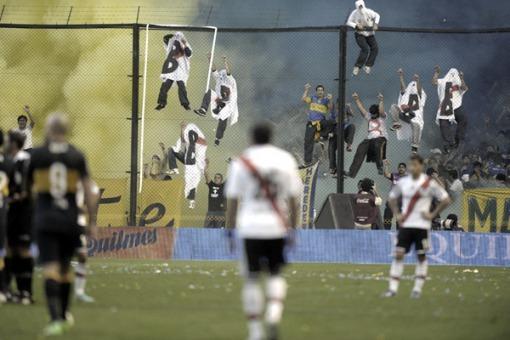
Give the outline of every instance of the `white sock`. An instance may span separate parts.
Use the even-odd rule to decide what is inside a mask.
[[[75,270],[75,292],[77,295],[81,295],[85,293],[86,279],[86,277],[87,271],[85,263],[78,263],[78,264]]]
[[[391,265],[390,271],[389,290],[396,293],[398,291],[400,280],[400,276],[401,278],[404,268],[404,264],[402,260],[393,260],[393,261]]]
[[[426,259],[425,261],[421,262],[418,261],[417,265],[416,263],[415,274],[415,280],[414,284],[413,291],[420,292],[421,292],[425,283],[427,275],[428,269],[428,263]]]
[[[266,309],[265,319],[268,324],[278,324],[281,320],[284,307],[284,301],[286,296],[287,290],[287,285],[286,281],[283,277],[279,276],[272,276],[267,280],[266,287],[266,295],[268,300],[267,304]]]
[[[248,321],[249,339],[262,339],[264,336],[264,329],[261,317],[264,306],[264,297],[262,289],[258,281],[254,279],[247,279],[242,290],[242,298],[244,311]]]

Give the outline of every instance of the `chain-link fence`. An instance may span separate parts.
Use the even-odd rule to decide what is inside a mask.
[[[501,66],[509,52],[504,49],[510,38],[510,30],[475,31],[448,31],[383,29],[375,34],[380,52],[369,75],[363,70],[355,77],[350,75],[359,51],[352,32],[343,27],[267,29],[219,29],[215,45],[213,30],[202,28],[170,28],[155,26],[150,29],[147,58],[145,52],[146,25],[131,25],[69,26],[51,26],[7,25],[0,26],[2,96],[0,125],[5,128],[13,127],[24,103],[30,105],[36,119],[34,139],[37,144],[43,141],[43,119],[49,112],[59,110],[69,112],[74,123],[73,140],[89,157],[92,175],[104,190],[98,219],[102,225],[154,225],[203,226],[211,198],[216,198],[218,188],[206,185],[202,167],[198,169],[199,183],[189,183],[189,167],[178,162],[179,175],[169,172],[168,155],[181,136],[181,122],[196,124],[207,143],[208,178],[213,181],[216,173],[226,175],[229,160],[239,154],[248,144],[247,133],[252,122],[265,118],[275,124],[275,143],[293,153],[300,163],[304,163],[304,140],[309,106],[301,100],[305,83],[311,83],[310,95],[319,83],[332,95],[336,113],[347,113],[337,109],[350,102],[353,109],[352,125],[356,127],[351,153],[341,139],[338,147],[339,164],[348,171],[357,148],[367,135],[367,122],[361,117],[351,97],[355,91],[367,107],[377,101],[377,94],[382,93],[388,114],[392,104],[398,104],[400,82],[397,70],[402,68],[406,86],[417,73],[427,97],[424,112],[423,131],[419,152],[426,157],[428,167],[435,169],[455,198],[455,203],[444,216],[454,212],[467,230],[504,230],[508,220],[508,180],[495,180],[497,174],[508,175],[509,129],[508,75]],[[315,144],[312,166],[302,171],[306,189],[303,209],[307,227],[313,226],[314,215],[328,195],[337,191],[356,192],[358,180],[365,177],[373,178],[381,195],[385,198],[392,184],[373,164],[364,162],[355,179],[331,175],[328,155],[329,137],[326,133]],[[438,91],[432,80],[435,65],[440,65],[442,78],[451,67],[462,71],[469,89],[463,97],[463,108],[468,121],[464,140],[445,154],[442,136],[435,120],[439,104]],[[238,123],[228,127],[218,146],[214,145],[218,124],[209,110],[205,118],[192,112],[200,107],[208,78],[208,56],[215,46],[214,63],[223,69],[222,55],[227,57],[237,84]],[[181,30],[192,49],[186,86],[191,111],[181,105],[176,84],[169,90],[167,106],[156,111],[161,83],[160,74],[167,57],[163,44],[163,36]],[[388,132],[386,173],[391,174],[400,162],[406,162],[411,151],[411,142],[397,139],[390,116],[386,123]],[[189,199],[189,185],[195,189],[194,205]],[[144,60],[147,59],[147,74],[144,80]],[[481,164],[481,171],[474,165],[478,160]],[[143,186],[139,192],[140,172]],[[210,89],[216,85],[212,78]]]

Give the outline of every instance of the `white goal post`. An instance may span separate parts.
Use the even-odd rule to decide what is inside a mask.
[[[210,59],[208,68],[207,79],[204,93],[208,91],[210,86],[210,78],[214,57],[217,34],[217,27],[213,26],[203,26],[181,25],[177,25],[167,24],[163,25],[159,24],[146,24],[144,55],[143,77],[142,94],[142,98],[140,134],[139,161],[139,184],[138,193],[142,193],[144,176],[143,172],[144,158],[145,119],[147,95],[146,93],[147,87],[147,82],[149,42],[149,38],[150,26],[158,27],[163,27],[171,29],[181,29],[185,30],[190,28],[195,29],[211,30],[213,33],[213,39],[210,54]]]

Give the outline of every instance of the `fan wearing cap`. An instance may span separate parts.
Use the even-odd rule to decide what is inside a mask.
[[[372,229],[377,223],[379,209],[382,204],[382,200],[379,196],[375,188],[375,184],[373,180],[369,178],[365,178],[360,181],[360,191],[355,195],[354,200],[353,212],[354,212],[355,229],[364,230]]]
[[[380,15],[372,9],[367,8],[363,0],[359,0],[355,1],[355,10],[352,11],[348,18],[346,24],[354,29],[356,42],[361,49],[352,72],[354,77],[358,75],[360,68],[364,67],[365,72],[369,75],[375,62],[378,52],[378,45],[375,36],[375,31],[377,30],[380,19]]]

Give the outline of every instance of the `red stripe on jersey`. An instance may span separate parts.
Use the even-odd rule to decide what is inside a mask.
[[[421,197],[421,192],[420,194],[421,189],[425,189],[428,188],[432,178],[428,177],[418,189],[415,193],[411,199],[406,211],[402,219],[402,220],[401,224],[404,224],[412,212],[417,202]]]

